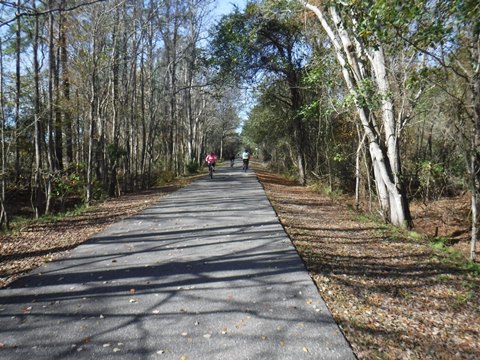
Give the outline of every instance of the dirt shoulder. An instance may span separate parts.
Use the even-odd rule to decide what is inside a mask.
[[[337,322],[341,327],[359,359],[480,359],[480,282],[478,277],[454,264],[443,254],[434,250],[422,240],[413,240],[397,234],[392,234],[392,230],[360,217],[343,204],[265,171],[257,170],[257,174],[285,228],[304,261],[321,294]]]

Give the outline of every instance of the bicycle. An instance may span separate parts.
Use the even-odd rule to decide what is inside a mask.
[[[208,169],[210,178],[213,179],[213,167],[212,163],[208,163]]]
[[[208,166],[210,179],[211,178],[213,178],[213,173],[215,170],[215,163],[217,159],[217,157],[214,152],[210,152],[206,157],[205,160]]]

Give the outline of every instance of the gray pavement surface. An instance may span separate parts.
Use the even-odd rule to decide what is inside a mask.
[[[182,359],[194,360],[227,359],[355,359],[351,349],[326,307],[309,275],[281,225],[254,173],[241,171],[240,164],[232,168],[218,168],[212,180],[206,177],[164,198],[161,202],[137,215],[115,224],[58,260],[45,265],[0,291],[0,342],[5,345],[0,350],[0,359]]]

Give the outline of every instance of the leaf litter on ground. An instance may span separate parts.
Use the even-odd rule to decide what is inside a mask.
[[[350,343],[358,359],[480,359],[480,282],[478,277],[450,261],[446,255],[433,249],[428,242],[393,234],[390,228],[369,220],[359,221],[357,215],[343,203],[266,171],[257,169],[257,174],[284,227],[307,267],[329,309]]]

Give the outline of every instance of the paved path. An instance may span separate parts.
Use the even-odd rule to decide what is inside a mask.
[[[300,259],[280,224],[255,175],[235,167],[218,169],[212,180],[204,178],[164,198],[161,202],[137,215],[115,224],[69,253],[67,257],[43,266],[0,292],[0,342],[5,344],[0,350],[0,359],[187,359],[191,360],[292,359],[354,359],[351,349],[331,317]]]

